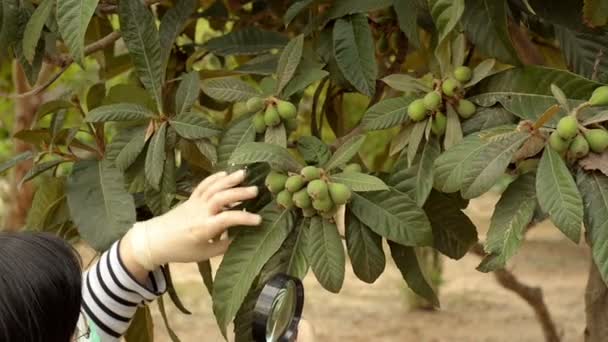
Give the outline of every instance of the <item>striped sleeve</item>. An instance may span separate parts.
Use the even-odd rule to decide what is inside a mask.
[[[119,253],[119,240],[109,250],[102,254],[99,260],[84,274],[82,295],[83,299],[82,310],[90,330],[94,330],[101,342],[118,340],[127,329],[132,318],[137,310],[137,306],[151,302],[166,291],[166,280],[161,268],[151,272],[145,285],[138,283],[125,267]]]

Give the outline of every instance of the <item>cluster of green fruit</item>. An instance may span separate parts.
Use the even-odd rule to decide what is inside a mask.
[[[570,158],[577,159],[584,157],[591,151],[598,153],[604,152],[608,147],[608,132],[603,128],[594,128],[590,129],[580,125],[575,112],[559,120],[556,129],[549,137],[549,145],[558,152],[563,153],[567,151]],[[594,90],[587,104],[591,106],[604,106],[608,105],[608,86],[603,86]]]
[[[433,83],[436,85],[434,90],[426,94],[423,98],[417,99],[411,102],[408,107],[408,114],[411,120],[416,122],[424,120],[429,116],[433,117],[431,127],[432,131],[438,136],[442,136],[445,132],[447,119],[444,113],[445,110],[444,99],[452,104],[461,118],[466,119],[470,118],[476,111],[476,105],[468,100],[462,98],[464,88],[462,84],[468,82],[472,77],[472,70],[466,66],[458,66],[453,73],[453,77],[449,77],[442,81],[437,80]]]
[[[300,208],[304,217],[310,217],[317,215],[327,219],[332,219],[336,213],[339,206],[348,202],[352,194],[350,188],[343,184],[329,181],[327,175],[323,169],[312,166],[306,166],[297,174],[288,175],[284,173],[273,170],[266,176],[265,184],[271,193],[275,194],[277,204],[284,208],[289,209]],[[357,164],[350,164],[344,168],[343,172],[360,172],[362,168]]]
[[[297,108],[293,103],[275,98],[269,98],[265,99],[258,97],[253,97],[246,101],[246,109],[251,113],[256,113],[253,117],[253,123],[257,133],[264,133],[268,127],[273,127],[284,123],[286,128],[289,130],[295,130],[297,127]]]

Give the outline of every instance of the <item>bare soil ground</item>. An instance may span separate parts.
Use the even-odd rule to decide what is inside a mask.
[[[421,311],[409,311],[402,278],[392,262],[388,262],[386,272],[372,286],[357,280],[348,264],[344,287],[338,296],[321,289],[311,273],[305,280],[306,292],[305,317],[314,325],[319,341],[403,341],[426,342],[493,342],[511,341],[534,342],[543,341],[542,333],[530,307],[516,295],[498,285],[491,274],[484,274],[474,270],[480,261],[477,256],[469,255],[459,261],[446,259],[444,265],[444,283],[440,290],[441,309],[435,312]],[[547,221],[530,231],[526,244],[508,267],[520,280],[530,285],[542,285],[546,302],[565,341],[581,341],[584,327],[584,289],[588,265],[588,256],[585,248],[569,242]],[[190,317],[180,313],[168,303],[171,325],[183,341],[223,341],[214,321],[210,300],[194,265],[177,265],[172,268],[176,287],[186,306],[194,312]],[[472,202],[466,212],[484,233],[487,228],[496,199],[496,195],[487,195]],[[154,306],[156,341],[169,341],[158,312]],[[214,260],[216,267],[220,260]]]

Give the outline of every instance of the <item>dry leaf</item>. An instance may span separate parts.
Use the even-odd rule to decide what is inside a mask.
[[[542,151],[545,145],[545,138],[541,135],[532,135],[521,147],[513,156],[513,161],[516,161],[526,159],[536,155],[541,151]]]
[[[598,170],[604,174],[608,176],[608,152],[604,152],[600,154],[590,153],[585,157],[579,160],[579,165],[585,170]]]

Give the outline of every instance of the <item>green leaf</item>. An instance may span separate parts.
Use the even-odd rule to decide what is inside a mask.
[[[578,187],[583,197],[585,214],[584,219],[587,235],[588,242],[591,247],[593,260],[597,266],[605,283],[608,278],[608,255],[606,254],[608,241],[608,230],[606,226],[608,223],[608,178],[603,174],[596,172],[587,173],[581,170],[577,174],[577,181]]]
[[[553,95],[559,104],[566,112],[570,112],[570,110],[568,102],[566,96],[562,90],[557,86],[555,84],[551,84],[550,88]]]
[[[252,97],[260,96],[259,92],[251,86],[238,78],[232,77],[228,77],[224,78],[217,78],[205,80],[201,83],[201,87],[204,93],[216,100],[230,102],[234,102],[245,101]]]
[[[90,122],[124,121],[133,121],[153,118],[154,114],[146,108],[135,104],[125,103],[108,105],[95,108],[87,114],[85,121]]]
[[[120,171],[124,172],[134,163],[137,158],[142,152],[146,144],[145,136],[146,134],[146,129],[142,127],[138,130],[130,135],[130,139],[124,146],[117,155],[115,160],[115,164]]]
[[[407,36],[409,43],[413,44],[416,48],[421,46],[419,37],[417,20],[418,16],[418,7],[415,1],[407,0],[393,0],[393,7],[395,12],[397,16],[399,27],[403,33]]]
[[[58,0],[56,13],[58,29],[75,61],[84,67],[84,45],[85,35],[91,19],[100,0]]]
[[[495,57],[505,63],[516,65],[520,64],[517,53],[513,47],[507,26],[507,1],[503,0],[498,1],[494,0],[466,0],[466,6],[462,18],[462,22],[468,39],[485,55]]]
[[[433,164],[436,159],[441,153],[439,144],[437,139],[432,138],[424,145],[417,163],[412,166],[415,171],[416,184],[415,191],[415,199],[418,206],[422,207],[426,201],[430,193],[433,186],[434,175],[433,172]]]
[[[195,141],[195,144],[197,148],[201,153],[204,156],[214,165],[217,164],[218,159],[216,147],[207,139],[203,139]]]
[[[346,218],[346,223],[345,234],[348,253],[354,273],[361,280],[367,283],[374,283],[379,276],[384,272],[386,260],[382,247],[382,238],[371,230],[352,214],[347,213]]]
[[[456,111],[451,104],[446,104],[446,115],[447,119],[445,135],[444,142],[444,146],[445,150],[449,149],[453,146],[459,143],[463,138],[463,133],[461,123],[459,116]]]
[[[135,222],[135,206],[132,196],[125,190],[123,176],[121,172],[110,162],[106,160],[99,161],[90,160],[75,162],[72,172],[67,181],[66,193],[71,216],[83,239],[98,251],[105,251],[126,232],[130,229]]]
[[[492,74],[493,73],[493,69],[496,63],[495,59],[486,59],[480,63],[473,69],[473,73],[472,78],[463,86],[466,88],[471,87]]]
[[[363,15],[354,15],[349,17],[339,19],[335,22],[333,30],[333,40],[334,52],[337,63],[345,78],[360,92],[368,96],[372,96],[375,92],[375,86],[378,70],[375,57],[375,47],[371,30],[369,26],[367,16]]]
[[[213,295],[213,276],[212,267],[209,259],[205,261],[199,262],[197,264],[198,270],[201,275],[204,284],[207,290],[210,295]]]
[[[406,74],[393,74],[382,78],[382,81],[388,85],[393,89],[408,93],[409,92],[413,92],[418,93],[423,92],[425,93],[433,90],[429,88],[423,83],[418,79]]]
[[[124,337],[126,342],[150,342],[154,341],[154,330],[153,319],[151,315],[151,309],[147,306],[138,307],[132,320],[129,325],[129,327],[125,333]]]
[[[264,142],[268,144],[273,144],[287,149],[287,135],[285,127],[283,123],[273,127],[267,127],[264,138]]]
[[[318,216],[313,216],[310,221],[310,226],[308,232],[309,236],[308,251],[308,257],[310,264],[312,270],[320,284],[327,290],[334,293],[338,293],[343,285],[345,272],[345,257],[342,242],[335,223],[329,221]]]
[[[532,172],[522,175],[508,186],[506,190],[502,195],[496,206],[490,222],[490,227],[488,231],[484,250],[490,254],[490,258],[486,257],[487,260],[492,262],[483,261],[477,269],[483,272],[488,272],[493,271],[500,267],[504,267],[507,261],[516,254],[520,246],[523,241],[525,232],[533,217],[535,209],[537,205],[535,183],[535,176]]]
[[[465,167],[462,179],[461,194],[466,199],[475,198],[486,192],[500,179],[515,153],[519,148],[529,137],[529,133],[515,132],[506,134],[498,139],[488,139],[484,140],[480,149]]]
[[[302,60],[299,64],[293,77],[286,85],[282,92],[282,98],[288,98],[297,93],[307,88],[307,87],[329,75],[329,71],[322,70],[325,66],[324,64],[310,58],[303,56]]]
[[[559,25],[554,25],[555,29],[556,37],[559,42],[562,54],[570,70],[589,79],[596,79],[602,82],[608,81],[608,57],[604,52],[605,48],[608,44],[608,33],[604,31],[602,32],[578,32]]]
[[[144,86],[155,100],[158,110],[162,112],[163,108],[162,103],[162,88],[164,71],[161,67],[161,51],[159,37],[155,22],[155,18],[151,11],[146,7],[142,1],[120,1],[118,9],[122,37],[126,45],[140,80]]]
[[[200,90],[199,81],[200,83],[199,74],[195,71],[193,71],[184,75],[176,92],[175,99],[175,113],[178,115],[189,112],[197,101]]]
[[[436,307],[439,307],[439,301],[433,289],[429,284],[424,275],[420,267],[414,248],[400,245],[389,240],[389,246],[391,251],[391,255],[402,276],[411,290],[420,296],[426,299]]]
[[[167,153],[163,168],[162,178],[158,190],[155,189],[148,184],[145,185],[144,194],[145,203],[154,215],[158,216],[168,212],[171,208],[175,198],[176,188],[176,173],[175,152],[171,148]]]
[[[404,96],[402,97],[392,98],[384,100],[374,105],[367,110],[362,119],[362,123],[365,130],[381,130],[399,125],[408,120],[407,109],[409,105],[415,98],[411,96]]]
[[[30,18],[23,33],[23,39],[22,48],[24,56],[29,63],[33,63],[36,52],[36,49],[39,43],[40,37],[44,26],[51,13],[54,4],[54,0],[43,0],[38,6]]]
[[[331,157],[331,153],[328,147],[324,142],[317,138],[313,136],[304,136],[299,138],[297,142],[297,146],[298,150],[304,159],[307,164],[311,164],[322,165],[326,163]]]
[[[444,193],[452,193],[460,190],[462,186],[464,174],[472,161],[484,146],[478,134],[471,134],[461,142],[439,156],[434,163],[435,171],[435,179],[434,184],[435,188]]]
[[[277,86],[275,94],[280,94],[281,92],[294,75],[302,57],[302,53],[304,44],[304,35],[299,35],[290,41],[283,50],[279,59],[276,73],[277,75]]]
[[[583,11],[583,19],[588,26],[592,27],[596,27],[605,26],[608,22],[608,1],[604,0],[584,0]]]
[[[0,28],[0,46],[3,47],[0,51],[0,57],[6,57],[8,48],[12,47],[16,41],[20,31],[20,8],[18,0],[3,0],[1,3],[1,8],[0,15],[1,13]]]
[[[298,228],[291,234],[296,234],[296,239],[294,243],[293,249],[289,258],[289,262],[287,268],[287,274],[300,279],[304,279],[309,269],[309,262],[307,257],[307,253],[309,249],[310,238],[309,237],[309,228],[311,224],[311,218],[303,218]]]
[[[276,70],[278,63],[279,56],[272,54],[265,54],[252,58],[231,71],[237,73],[260,75],[268,76],[273,74]]]
[[[389,190],[388,186],[380,179],[374,176],[362,173],[356,172],[345,172],[336,174],[330,176],[331,181],[343,184],[349,187],[353,191],[359,192]]]
[[[283,21],[286,27],[287,26],[288,26],[297,15],[312,4],[315,0],[302,0],[292,3],[291,5],[286,11],[284,16],[283,17]]]
[[[30,230],[39,231],[44,231],[48,227],[48,223],[52,221],[52,217],[61,205],[66,203],[65,202],[66,197],[64,191],[64,178],[52,177],[45,177],[41,183],[44,186],[38,186],[35,193],[29,210],[28,211],[25,227]]]
[[[170,124],[180,136],[186,139],[196,140],[199,139],[213,137],[221,134],[221,129],[210,122],[199,114],[186,112],[179,115],[169,121]]]
[[[62,109],[69,109],[73,107],[73,105],[71,102],[64,100],[54,100],[43,103],[39,106],[36,112],[35,116],[37,121],[43,118],[47,115],[58,111]]]
[[[163,17],[160,24],[159,31],[160,61],[160,67],[163,76],[161,80],[164,80],[167,66],[175,40],[183,30],[189,19],[197,7],[199,1],[193,0],[179,0],[175,2],[175,6],[168,10]]]
[[[163,297],[162,295],[158,297],[157,302],[161,316],[168,334],[172,342],[180,342],[179,338],[175,332],[170,326],[165,307],[164,300],[164,295]]]
[[[354,193],[351,201],[350,208],[353,214],[363,223],[375,232],[386,238],[407,246],[418,246],[431,245],[433,239],[430,224],[422,209],[418,207],[414,201],[404,194],[395,190],[387,190],[387,191],[363,193],[364,194]]]
[[[540,207],[544,212],[548,213],[552,222],[570,239],[576,243],[580,240],[580,235],[583,217],[583,203],[575,182],[568,168],[558,153],[551,148],[545,148],[544,152],[539,163],[536,180],[536,191]]]
[[[246,116],[239,121],[234,121],[226,130],[221,137],[217,150],[218,156],[218,167],[222,169],[226,167],[229,160],[235,150],[242,145],[250,142],[254,142],[256,133],[250,117]]]
[[[156,190],[160,190],[160,185],[163,173],[166,156],[166,150],[165,146],[166,142],[167,125],[164,122],[151,138],[147,151],[145,163],[145,176],[148,183]]]
[[[292,229],[293,220],[288,210],[278,211],[274,204],[270,204],[259,213],[263,219],[261,226],[253,228],[242,228],[228,249],[216,274],[213,291],[213,310],[218,324],[223,334],[226,335],[226,326],[235,316],[254,280],[268,259],[277,251]]]
[[[30,169],[28,171],[23,177],[20,182],[20,185],[29,181],[43,173],[49,170],[57,167],[58,165],[67,161],[63,159],[54,159],[56,160],[51,160],[37,163]]]
[[[222,56],[235,55],[255,55],[270,51],[274,49],[281,49],[288,43],[288,39],[283,35],[273,31],[267,31],[254,27],[248,27],[241,30],[231,32],[223,36],[211,39],[205,43],[203,47],[210,52],[216,55]]]
[[[254,142],[248,142],[235,149],[228,162],[229,165],[239,165],[250,164],[260,162],[268,163],[275,170],[298,172],[301,168],[301,164],[291,155],[287,149],[274,144],[270,144]]]
[[[418,152],[419,147],[424,135],[427,123],[426,119],[425,121],[418,122],[414,124],[411,131],[409,136],[408,143],[407,155],[408,165],[412,165],[413,162]]]
[[[459,202],[448,196],[433,189],[423,208],[429,218],[433,233],[434,243],[434,248],[449,257],[458,260],[465,256],[469,250],[478,240],[476,227],[467,216],[464,214],[459,206]]]
[[[0,165],[0,174],[1,174],[17,165],[18,164],[25,161],[30,160],[32,159],[34,155],[33,155],[32,151],[28,150],[13,157],[6,161],[1,164]]]
[[[334,153],[328,162],[324,165],[325,171],[330,171],[347,163],[357,154],[362,145],[365,140],[365,135],[357,135],[350,138],[343,143]]]
[[[462,130],[464,135],[469,135],[469,134],[485,130],[504,125],[512,124],[517,121],[517,117],[505,109],[500,106],[495,106],[497,107],[478,108],[476,112],[473,116],[462,123]]]
[[[465,0],[428,0],[430,12],[436,27],[439,35],[438,40],[438,45],[446,38],[449,33],[453,30],[463,14],[465,7]]]
[[[329,10],[327,14],[327,19],[329,20],[343,17],[349,15],[360,13],[367,13],[367,12],[379,10],[392,5],[392,0],[336,0],[332,2],[332,6]]]

